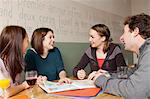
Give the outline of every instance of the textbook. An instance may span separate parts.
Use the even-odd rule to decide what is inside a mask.
[[[84,80],[72,80],[72,83],[71,84],[67,84],[65,83],[61,84],[57,82],[47,81],[44,82],[44,84],[39,84],[40,87],[48,93],[60,92],[65,91],[73,90],[82,89],[92,88],[96,88],[96,86],[95,86],[93,81],[91,80],[86,80],[88,79]]]

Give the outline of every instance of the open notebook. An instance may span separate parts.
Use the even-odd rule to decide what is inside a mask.
[[[89,80],[72,80],[72,84],[66,84],[60,85],[59,83],[48,81],[44,82],[44,84],[43,85],[39,85],[40,87],[48,93],[60,95],[67,96],[79,96],[80,98],[80,96],[84,97],[82,96],[86,97],[89,96],[87,97],[96,96],[98,94],[101,89],[102,88],[96,88],[96,86],[95,86],[93,81]]]
[[[91,80],[72,80],[72,83],[70,84],[65,84],[67,83],[60,84],[56,82],[46,81],[45,80],[44,84],[40,84],[39,86],[48,93],[61,92],[62,91],[75,90],[79,89],[92,88],[96,88],[96,86],[95,86],[93,81]]]

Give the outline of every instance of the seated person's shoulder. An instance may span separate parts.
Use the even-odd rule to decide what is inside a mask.
[[[59,50],[59,48],[57,47],[52,48],[55,50]]]
[[[60,52],[59,48],[58,47],[54,47],[52,51],[56,52]]]
[[[6,71],[4,63],[2,59],[0,57],[0,78],[3,78],[5,74],[6,75],[7,75],[7,71]]]
[[[29,49],[28,49],[25,55],[25,59],[26,58],[32,57],[33,59],[33,57],[38,55],[36,51],[34,50],[36,49],[31,48]]]
[[[53,54],[57,54],[56,55],[61,53],[59,49],[56,47],[52,48],[54,49],[49,50],[49,53]]]
[[[36,50],[33,48],[31,48],[27,50],[27,53],[31,54],[32,53],[36,53],[37,54]]]

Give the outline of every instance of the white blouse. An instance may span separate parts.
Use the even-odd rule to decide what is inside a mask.
[[[3,60],[0,58],[0,79],[2,79],[9,78],[11,81],[11,87],[13,85],[17,85],[21,83],[25,80],[24,76],[25,74],[24,75],[24,70],[19,74],[17,74],[15,79],[15,83],[13,83],[13,81],[11,77],[9,72],[6,70]]]
[[[0,57],[0,79],[2,79],[9,78],[11,81],[11,85],[13,85],[13,83],[9,73],[6,69],[4,65],[4,63],[2,59]],[[3,91],[0,87],[0,96],[2,96]]]
[[[8,71],[6,69],[3,61],[0,57],[0,79],[2,79],[9,78],[11,81],[12,83],[12,80]]]

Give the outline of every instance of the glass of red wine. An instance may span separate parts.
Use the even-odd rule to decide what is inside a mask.
[[[33,90],[33,85],[35,85],[37,78],[37,71],[33,70],[29,71],[26,71],[25,76],[25,78],[27,82],[31,87],[31,91],[29,92],[31,92],[31,96],[30,99],[34,99]]]
[[[30,86],[35,85],[37,78],[37,71],[31,70],[33,71],[26,71],[25,77],[27,82]]]

